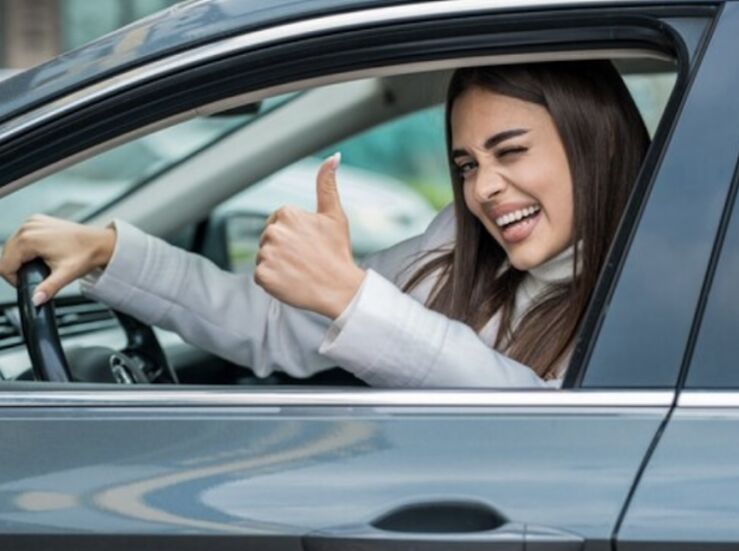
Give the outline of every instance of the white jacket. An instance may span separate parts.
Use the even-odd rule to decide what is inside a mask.
[[[80,283],[84,294],[150,324],[178,333],[185,341],[241,365],[248,366],[260,377],[278,369],[296,377],[306,377],[329,367],[340,366],[375,387],[559,387],[561,380],[543,381],[531,369],[494,350],[491,345],[497,330],[496,315],[481,333],[485,340],[467,325],[430,310],[423,305],[434,282],[427,280],[406,295],[399,288],[415,270],[406,268],[423,253],[453,244],[455,233],[453,211],[449,207],[438,214],[425,233],[372,256],[363,263],[368,274],[350,306],[334,323],[326,317],[280,303],[255,284],[251,275],[225,272],[201,256],[183,251],[124,222],[116,220],[117,242],[109,266],[86,276]]]

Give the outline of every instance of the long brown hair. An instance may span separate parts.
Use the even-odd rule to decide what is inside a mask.
[[[409,291],[432,274],[440,274],[427,301],[428,307],[467,324],[479,331],[497,311],[501,311],[501,323],[494,346],[516,360],[529,366],[542,378],[552,377],[557,364],[565,357],[572,343],[649,144],[649,137],[639,113],[618,72],[609,61],[578,61],[463,68],[455,72],[449,85],[446,108],[446,131],[456,219],[456,241],[453,249],[426,262],[408,281],[404,290]],[[527,273],[506,265],[506,253],[465,205],[460,177],[451,159],[451,109],[458,96],[473,87],[545,106],[554,122],[566,153],[572,178],[574,203],[573,242],[579,244],[575,249],[572,281],[552,286],[524,315],[514,328],[513,312],[516,291]]]

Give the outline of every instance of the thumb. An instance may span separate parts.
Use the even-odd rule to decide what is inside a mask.
[[[66,274],[59,270],[54,271],[36,287],[32,299],[35,306],[40,306],[56,295],[60,289],[72,281],[74,277]]]
[[[336,171],[341,159],[341,153],[335,153],[321,165],[317,178],[317,212],[323,214],[343,216],[343,212],[338,191],[336,176]]]

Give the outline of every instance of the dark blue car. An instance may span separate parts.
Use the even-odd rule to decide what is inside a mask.
[[[0,549],[415,550],[739,550],[739,220],[734,216],[739,152],[739,5],[737,1],[375,0],[200,0],[183,3],[0,83],[0,233],[4,237],[34,210],[95,224],[118,216],[231,269],[245,256],[244,236],[254,235],[255,213],[218,208],[228,198],[283,168],[342,143],[342,151],[363,151],[392,122],[398,144],[412,148],[410,136],[443,135],[440,115],[446,81],[454,67],[515,61],[610,59],[620,70],[652,135],[652,145],[593,295],[562,390],[371,389],[338,370],[300,381],[283,374],[262,381],[245,370],[84,298],[69,288],[41,315],[22,321],[23,300],[5,283],[0,291]],[[151,384],[114,384],[99,374],[131,359],[142,362]],[[425,173],[429,160],[399,176],[426,193],[444,175]],[[63,356],[75,382],[58,379],[53,362]],[[400,212],[393,223],[413,226]]]

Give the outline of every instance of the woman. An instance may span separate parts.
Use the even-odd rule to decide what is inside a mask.
[[[504,387],[560,385],[578,326],[649,142],[643,123],[619,75],[608,61],[547,63],[462,69],[455,72],[449,88],[446,124],[455,205],[442,211],[424,234],[373,256],[360,268],[352,259],[347,223],[334,179],[339,157],[331,157],[318,171],[318,211],[310,214],[287,206],[272,215],[262,236],[254,278],[225,273],[196,255],[185,253],[120,221],[106,229],[91,228],[42,216],[31,217],[5,246],[0,271],[13,284],[20,263],[40,255],[53,268],[50,277],[40,286],[34,301],[41,303],[70,281],[82,275],[84,293],[146,322],[179,332],[185,340],[265,375],[280,369],[300,378],[337,364],[375,386]]]

